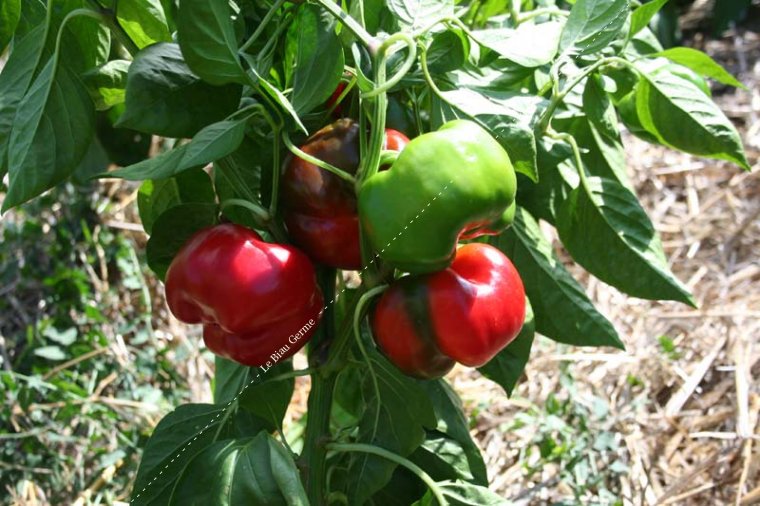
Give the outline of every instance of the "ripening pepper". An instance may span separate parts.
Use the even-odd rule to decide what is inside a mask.
[[[322,315],[323,297],[318,285],[314,268],[307,256],[293,247],[265,242],[256,232],[236,224],[224,224],[200,230],[186,242],[172,261],[166,276],[166,294],[169,308],[178,319],[186,323],[203,323],[203,337],[207,347],[216,354],[248,366],[260,366],[270,362],[275,363],[294,354],[306,344],[312,336]]]
[[[431,274],[406,276],[396,281],[385,291],[372,311],[371,324],[375,341],[382,352],[404,373],[417,378],[431,379],[443,376],[458,362],[471,367],[481,367],[518,336],[525,319],[525,294],[523,284],[513,264],[501,251],[487,244],[471,243],[458,248],[454,261],[448,269]]]
[[[516,190],[516,177],[508,155],[498,142],[485,130],[474,122],[466,120],[456,120],[444,124],[439,130],[419,136],[409,143],[388,171],[379,172],[366,180],[359,193],[359,213],[362,226],[373,247],[381,258],[400,270],[412,273],[428,273],[446,268],[453,260],[458,240],[497,233],[510,225],[514,215],[514,202]]]
[[[300,158],[294,156],[285,164],[282,179],[282,191],[283,215],[291,239],[312,258],[321,264],[337,268],[357,270],[361,268],[361,256],[356,198],[353,185],[330,172]],[[355,174],[359,166],[359,124],[349,119],[341,119],[315,133],[299,149],[350,174]],[[395,130],[387,129],[385,147],[388,151],[401,151],[410,139]]]

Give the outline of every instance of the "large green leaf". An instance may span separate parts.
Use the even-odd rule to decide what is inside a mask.
[[[626,160],[616,111],[609,97],[603,89],[600,76],[592,76],[587,80],[583,95],[583,105],[586,118],[577,120],[577,139],[581,147],[586,148],[582,154],[583,161],[593,175],[615,179],[628,188],[633,188],[626,170]]]
[[[694,305],[694,301],[688,290],[671,274],[660,240],[646,214],[633,193],[615,181],[596,177],[588,177],[586,184],[582,184],[572,192],[559,211],[557,225],[560,237],[564,245],[577,262],[598,278],[633,296],[655,300],[663,299],[674,300]]]
[[[335,22],[333,17],[318,5],[305,4],[300,7],[295,20],[288,31],[287,41],[286,64],[293,77],[287,82],[293,89],[291,101],[296,111],[300,114],[308,113],[315,107],[325,102],[336,88],[343,74],[344,56],[340,40],[335,31]]]
[[[251,422],[249,417],[243,416],[232,406],[221,406],[205,404],[186,404],[178,407],[161,420],[145,446],[132,493],[132,504],[143,505],[187,504],[177,500],[180,489],[177,482],[187,475],[189,466],[195,457],[216,442],[249,436],[260,432],[263,428]]]
[[[746,87],[708,55],[701,51],[692,48],[682,47],[676,47],[661,51],[652,56],[661,56],[686,67],[703,76],[714,79],[719,82],[728,85],[745,89]]]
[[[205,81],[217,85],[232,83],[248,84],[238,56],[238,45],[229,0],[183,0],[180,5],[177,23],[179,44],[188,66]]]
[[[173,149],[160,155],[114,171],[102,174],[103,177],[115,177],[132,180],[157,179],[171,177],[185,170],[195,167],[201,167],[232,154],[240,145],[244,138],[246,124],[250,116],[244,116],[237,119],[223,121],[209,125],[199,132],[189,143]]]
[[[190,69],[184,61],[178,45],[171,43],[159,43],[142,50],[129,68],[126,91],[126,109],[116,126],[168,137],[191,137],[207,125],[220,121],[236,110],[240,102],[242,88],[238,85],[213,86],[200,80]]]
[[[513,262],[518,269],[534,312],[537,332],[559,342],[580,346],[611,346],[623,349],[623,345],[611,323],[597,310],[579,285],[565,268],[552,249],[551,245],[542,234],[538,225],[534,218],[522,208],[518,207],[513,226],[496,238],[492,239],[492,243],[501,249]]]
[[[44,45],[45,26],[38,26],[25,37],[16,43],[0,75],[0,175],[7,173],[7,155],[10,135],[18,106],[23,98],[33,79]]]
[[[163,6],[159,0],[118,0],[116,16],[119,24],[140,49],[159,42],[171,42],[171,36]]]
[[[475,32],[478,42],[495,52],[500,56],[524,67],[533,68],[551,63],[557,54],[560,38],[563,28],[563,24],[558,22],[549,22],[538,24],[523,23],[515,29],[509,29],[501,28],[477,31]]]
[[[460,398],[445,380],[441,380],[420,382],[420,386],[426,391],[433,405],[435,415],[438,421],[435,431],[429,431],[424,444],[412,455],[412,460],[420,464],[424,462],[433,464],[444,473],[448,472],[449,476],[441,479],[463,479],[479,485],[488,485],[488,480],[486,467],[479,449],[469,432],[468,424],[463,412],[463,408]],[[446,454],[436,454],[435,447],[446,448]]]
[[[359,421],[358,434],[358,442],[379,446],[405,457],[412,453],[425,439],[425,428],[434,428],[437,424],[433,408],[427,394],[416,381],[402,374],[376,351],[370,350],[370,368],[365,374],[363,385],[363,397],[367,407]],[[350,504],[360,504],[386,484],[390,479],[396,464],[386,459],[368,454],[352,454],[351,462],[348,473],[351,478],[348,493]],[[376,389],[373,375],[377,382]]]
[[[644,68],[644,77],[636,88],[636,111],[643,127],[663,144],[685,152],[706,157],[731,161],[748,170],[750,168],[745,155],[740,136],[733,125],[713,101],[689,80],[666,71],[649,73]]]
[[[89,148],[94,130],[95,118],[93,104],[80,80],[64,66],[57,68],[55,58],[51,58],[37,77],[18,107],[9,140],[8,157],[9,189],[3,204],[3,211],[9,209],[37,196],[68,178],[77,167]]]
[[[220,441],[208,447],[194,458],[182,474],[168,504],[175,505],[199,504],[221,506],[251,505],[284,506],[308,506],[309,502],[300,479],[299,473],[292,456],[281,443],[265,432],[260,432],[256,437],[227,441]]]
[[[478,369],[483,375],[501,386],[509,397],[523,373],[529,357],[535,334],[535,319],[532,308],[527,300],[525,323],[517,337],[507,347],[502,350],[490,361]]]
[[[560,52],[574,54],[586,54],[598,52],[604,49],[619,37],[630,12],[627,0],[578,0],[571,10],[560,40]]]

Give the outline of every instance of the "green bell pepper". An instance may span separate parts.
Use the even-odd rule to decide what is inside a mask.
[[[516,177],[508,155],[499,143],[484,129],[472,121],[456,120],[445,124],[437,131],[425,134],[413,139],[401,153],[390,169],[369,177],[361,187],[358,200],[360,220],[365,234],[373,248],[381,258],[400,270],[412,273],[426,273],[445,269],[453,260],[458,240],[496,234],[511,224],[514,214],[514,202],[516,191]]]

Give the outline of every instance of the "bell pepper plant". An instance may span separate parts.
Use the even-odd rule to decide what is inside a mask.
[[[494,381],[509,395],[524,376],[535,334],[569,345],[623,348],[624,338],[596,308],[553,250],[560,243],[576,264],[629,296],[696,304],[687,287],[671,273],[661,242],[627,176],[623,125],[647,141],[749,169],[737,130],[710,98],[707,80],[743,86],[713,60],[696,50],[663,48],[648,24],[665,2],[594,1],[366,0],[118,0],[2,0],[0,11],[0,53],[8,56],[0,76],[0,170],[3,213],[64,182],[116,177],[133,183],[140,220],[148,238],[144,259],[164,286],[170,311],[179,319],[204,331],[196,349],[215,362],[212,402],[179,405],[163,418],[140,449],[142,460],[135,474],[130,504],[351,504],[508,504],[488,487],[490,480],[456,394],[445,377],[456,362]],[[309,376],[308,413],[297,421],[285,416],[297,376]],[[295,368],[293,354],[305,350],[307,365]],[[122,142],[139,134],[152,143]],[[543,235],[553,226],[558,244]]]

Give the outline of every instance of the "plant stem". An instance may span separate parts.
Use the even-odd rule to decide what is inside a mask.
[[[429,487],[435,498],[439,506],[444,506],[448,504],[441,489],[431,476],[418,466],[409,460],[387,450],[383,448],[367,444],[355,443],[331,443],[327,445],[327,449],[340,452],[356,452],[372,454],[382,457],[406,468],[414,474]]]
[[[304,450],[300,459],[304,473],[307,495],[312,506],[321,506],[326,504],[326,463],[327,451],[326,444],[330,438],[330,417],[333,392],[337,376],[336,374],[325,374],[317,369],[324,361],[324,352],[330,353],[335,331],[334,304],[336,271],[332,269],[320,269],[318,273],[319,282],[326,303],[319,328],[309,345],[309,367],[316,370],[311,376],[311,389],[308,400],[308,416],[304,442]]]
[[[258,38],[269,23],[273,17],[283,4],[284,4],[285,0],[277,0],[273,6],[269,10],[259,25],[251,36],[244,44],[240,49],[241,52],[245,52]]]
[[[332,0],[314,0],[323,7],[342,23],[348,30],[368,48],[372,49],[376,43],[376,39],[368,32],[355,20],[351,16],[345,12]]]
[[[253,202],[242,199],[232,198],[223,201],[220,206],[222,211],[230,207],[236,206],[244,208],[251,212],[254,215],[255,219],[263,225],[267,225],[270,220],[270,215],[263,207]]]
[[[549,105],[540,118],[536,126],[536,132],[542,135],[548,130],[551,119],[554,113],[559,106],[572,89],[594,72],[603,66],[611,63],[618,59],[606,58],[602,58],[587,68],[580,74],[570,81],[562,91],[553,95]]]
[[[274,145],[273,153],[272,174],[272,178],[271,193],[269,211],[270,216],[273,220],[276,219],[278,207],[280,172],[281,174],[280,159],[280,145],[281,139],[279,126],[274,131],[273,141]]]
[[[317,166],[334,174],[344,180],[352,184],[355,184],[355,178],[350,174],[305,152],[293,144],[286,130],[282,130],[282,139],[289,151],[295,156],[305,161]]]

